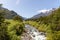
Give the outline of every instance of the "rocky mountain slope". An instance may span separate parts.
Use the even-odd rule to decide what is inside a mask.
[[[40,12],[39,14],[35,15],[32,17],[30,18],[32,19],[36,19],[41,17],[42,15],[42,17],[47,16],[51,14],[51,12],[55,10],[55,8],[52,8],[51,10],[44,12]]]
[[[22,16],[18,15],[15,11],[6,9],[7,8],[1,7],[0,6],[0,10],[2,10],[6,11],[5,16],[3,16],[7,19],[12,19],[16,16],[18,16],[24,18]]]

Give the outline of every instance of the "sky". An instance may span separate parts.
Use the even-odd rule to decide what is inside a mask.
[[[16,12],[20,15],[24,17],[29,18],[37,14],[39,14],[39,12],[48,10],[52,8],[58,8],[60,5],[60,0],[0,0],[0,4],[1,3],[4,5],[2,6],[10,10],[14,10]]]

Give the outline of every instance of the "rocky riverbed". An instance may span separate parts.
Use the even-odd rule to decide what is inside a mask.
[[[40,32],[35,28],[29,25],[25,25],[26,32],[22,34],[21,39],[22,40],[46,40],[46,37],[44,32]]]

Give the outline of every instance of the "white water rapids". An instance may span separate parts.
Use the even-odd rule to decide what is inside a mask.
[[[22,40],[46,40],[46,37],[44,32],[40,32],[34,27],[29,25],[25,25],[25,28],[27,31],[28,32],[23,35],[25,36],[22,36]]]
[[[29,25],[25,25],[25,29],[26,28],[28,32],[26,33],[30,33],[29,34],[32,38],[32,40],[46,40],[46,37],[44,32],[40,32],[35,28]]]

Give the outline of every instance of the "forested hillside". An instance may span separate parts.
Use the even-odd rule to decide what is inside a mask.
[[[42,17],[35,19],[30,19],[26,21],[26,23],[36,27],[39,31],[42,31],[46,33],[47,39],[48,40],[60,40],[60,7],[55,10],[53,11],[52,12],[50,15]]]
[[[1,6],[0,11],[0,40],[21,40],[21,36],[24,31],[24,26],[23,19],[13,11],[10,11],[5,8],[3,9],[2,5],[0,3],[0,8]]]

